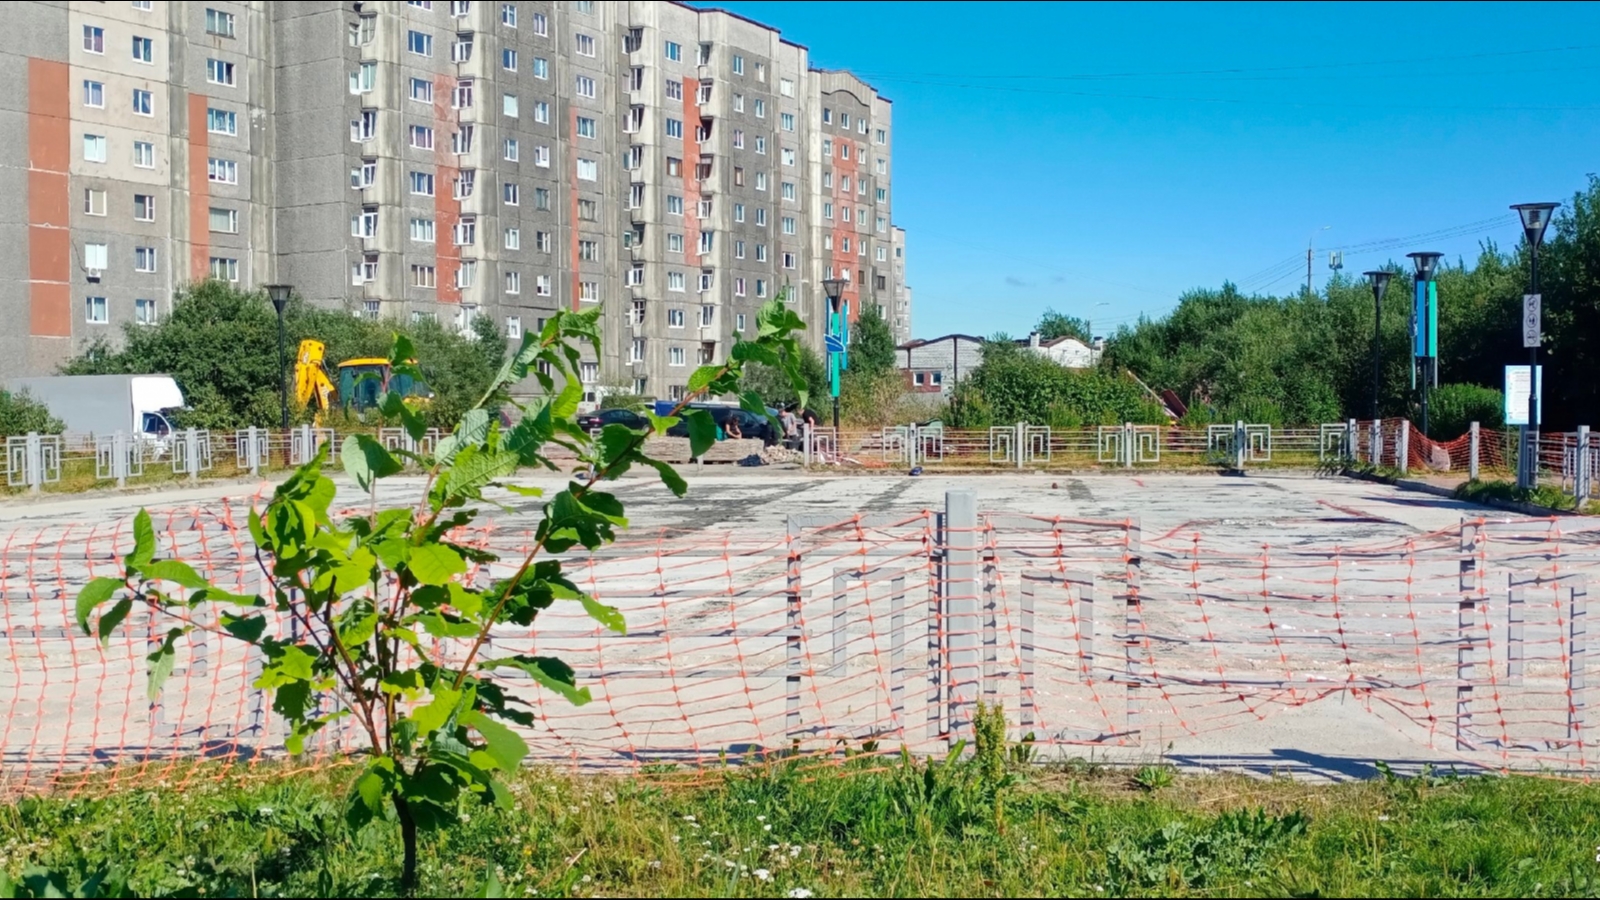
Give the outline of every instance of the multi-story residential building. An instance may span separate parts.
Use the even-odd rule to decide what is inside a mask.
[[[736,335],[752,334],[759,305],[786,290],[820,347],[826,301],[819,283],[838,274],[854,314],[873,303],[909,334],[903,235],[891,215],[892,104],[850,73],[811,69],[807,51],[772,28],[731,13],[666,2],[241,2],[22,2],[10,6],[17,39],[0,52],[0,67],[21,100],[0,114],[13,126],[0,144],[1,251],[10,255],[0,309],[23,327],[0,330],[0,375],[44,373],[97,339],[118,340],[121,324],[158,321],[176,286],[214,276],[248,287],[282,281],[310,301],[374,318],[427,319],[461,329],[487,315],[514,340],[559,309],[604,305],[604,357],[586,362],[581,373],[593,396],[609,388],[668,398],[680,395],[695,364],[723,359]]]

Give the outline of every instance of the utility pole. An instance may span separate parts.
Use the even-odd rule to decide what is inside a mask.
[[[1313,267],[1314,241],[1315,237],[1318,232],[1331,229],[1331,225],[1326,225],[1312,232],[1308,239],[1308,247],[1306,257],[1306,292],[1309,296],[1313,291]]]

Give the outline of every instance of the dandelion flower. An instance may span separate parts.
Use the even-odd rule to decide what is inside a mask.
[[[754,876],[759,880],[763,881],[767,881],[771,880],[771,873],[766,868],[758,868],[753,871]]]

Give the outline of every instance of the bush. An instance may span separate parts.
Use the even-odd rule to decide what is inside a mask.
[[[1482,429],[1499,429],[1504,427],[1504,396],[1500,390],[1472,384],[1450,384],[1433,391],[1430,398],[1429,437],[1442,440],[1452,439],[1468,432],[1472,421],[1477,421]]]
[[[0,437],[36,432],[50,434],[58,434],[64,431],[64,423],[52,415],[45,405],[33,400],[26,391],[11,393],[0,389]]]
[[[1077,427],[1128,423],[1167,424],[1165,411],[1133,380],[1101,369],[1068,369],[1040,355],[1003,344],[986,343],[983,363],[958,387],[951,420],[957,427],[974,428],[1025,422],[1056,427]]]

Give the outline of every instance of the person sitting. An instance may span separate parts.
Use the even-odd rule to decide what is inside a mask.
[[[737,416],[729,416],[724,429],[727,438],[734,440],[742,439],[742,433]]]

